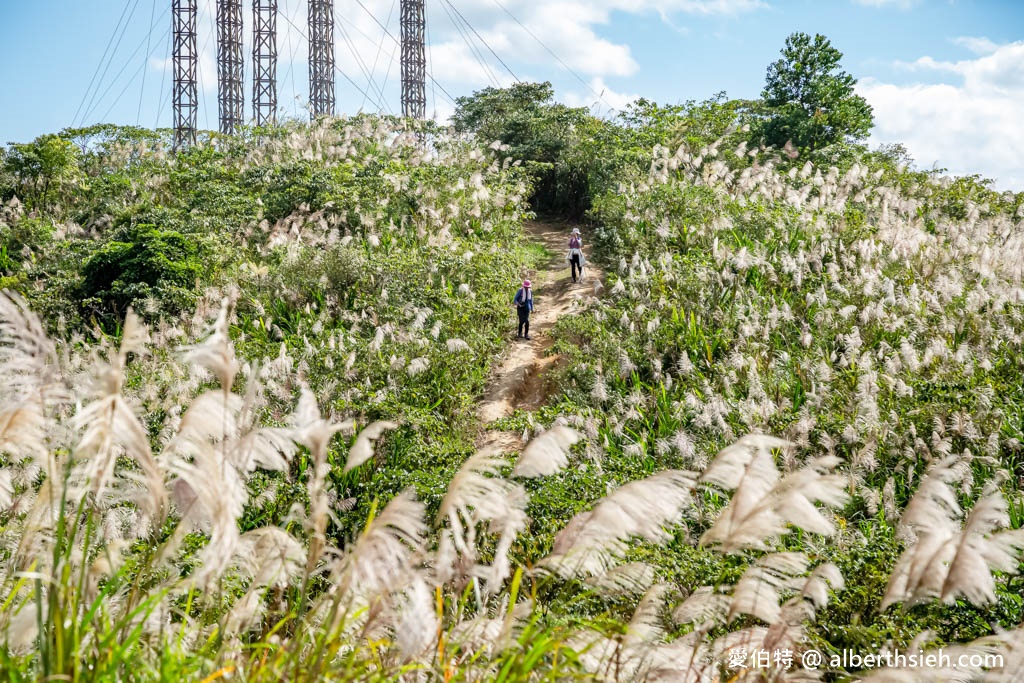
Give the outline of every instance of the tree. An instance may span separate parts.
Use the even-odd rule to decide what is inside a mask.
[[[767,118],[762,128],[763,142],[780,148],[790,141],[800,149],[812,151],[843,140],[860,140],[866,138],[873,124],[872,109],[864,98],[854,93],[855,79],[840,68],[841,54],[824,35],[816,34],[813,39],[807,34],[797,32],[788,37],[780,59],[769,66],[762,96],[767,108]]]
[[[457,132],[474,132],[481,141],[490,142],[499,140],[510,147],[510,155],[519,159],[551,163],[555,162],[567,143],[567,137],[573,127],[581,124],[590,117],[585,109],[568,107],[554,102],[554,91],[550,82],[540,83],[517,83],[507,88],[487,88],[456,100],[457,107],[452,119]]]
[[[517,83],[507,88],[487,88],[456,100],[456,110],[451,119],[457,132],[472,133],[485,145],[498,140],[508,146],[508,156],[525,162],[534,179],[534,194],[531,199],[536,209],[579,215],[586,207],[584,181],[574,168],[566,168],[564,154],[571,150],[580,135],[588,135],[596,120],[585,108],[572,108],[554,101],[554,91],[551,83]]]
[[[4,162],[5,169],[15,177],[17,191],[29,201],[46,204],[51,187],[59,187],[74,180],[78,174],[77,159],[77,150],[69,141],[53,134],[39,136],[32,143],[12,144]]]

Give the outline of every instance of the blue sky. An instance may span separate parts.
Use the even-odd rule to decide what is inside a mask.
[[[904,142],[921,167],[937,165],[958,173],[978,173],[996,179],[999,188],[1024,190],[1024,52],[1024,2],[1008,0],[427,0],[429,35],[428,67],[438,86],[428,85],[428,109],[442,119],[453,109],[449,99],[491,84],[508,84],[513,78],[490,49],[522,80],[552,80],[561,99],[608,114],[638,95],[663,102],[703,99],[723,90],[733,97],[756,97],[762,88],[766,66],[777,57],[787,35],[795,31],[825,33],[845,55],[843,66],[860,80],[859,90],[875,108],[876,125],[871,142]],[[25,140],[69,126],[105,121],[153,126],[170,125],[169,0],[0,0],[0,142]],[[398,0],[335,0],[339,111],[398,110],[398,70],[395,44],[377,22],[398,36]],[[305,0],[281,0],[279,94],[282,115],[302,116],[307,95]],[[217,126],[213,0],[199,0],[201,69],[200,127]],[[468,44],[457,28],[460,14],[475,30]],[[251,47],[249,1],[244,0],[246,53]]]

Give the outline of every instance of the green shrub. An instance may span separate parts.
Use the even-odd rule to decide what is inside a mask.
[[[123,239],[115,239],[103,245],[88,258],[82,269],[82,286],[83,302],[101,315],[122,314],[130,305],[148,312],[177,312],[191,305],[195,298],[195,283],[203,271],[199,247],[196,242],[175,231],[161,230],[152,224],[143,224],[130,229]]]

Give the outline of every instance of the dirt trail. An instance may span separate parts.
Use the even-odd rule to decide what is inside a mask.
[[[565,259],[572,224],[548,222],[529,222],[524,226],[528,236],[544,245],[554,256],[538,269],[523,274],[533,281],[535,308],[530,320],[530,341],[515,339],[515,313],[510,306],[508,328],[509,346],[493,374],[477,413],[483,427],[513,413],[515,409],[536,410],[544,404],[552,389],[547,373],[559,363],[559,356],[547,353],[553,344],[550,331],[557,320],[582,308],[587,300],[598,295],[604,274],[588,261],[583,282],[572,283],[569,265]],[[484,431],[478,445],[497,447],[503,450],[517,450],[521,445],[518,435],[505,432]],[[583,234],[585,255],[591,253],[586,234]],[[508,296],[511,303],[513,289]]]

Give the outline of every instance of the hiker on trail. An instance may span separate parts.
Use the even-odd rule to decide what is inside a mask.
[[[517,292],[514,298],[513,303],[517,310],[518,314],[518,326],[517,339],[521,338],[530,339],[529,332],[529,316],[533,309],[533,296],[530,280],[524,280],[521,287]]]
[[[571,266],[572,281],[575,283],[578,279],[582,280],[585,258],[582,251],[582,241],[579,228],[573,228],[569,241],[569,252],[567,258]]]

